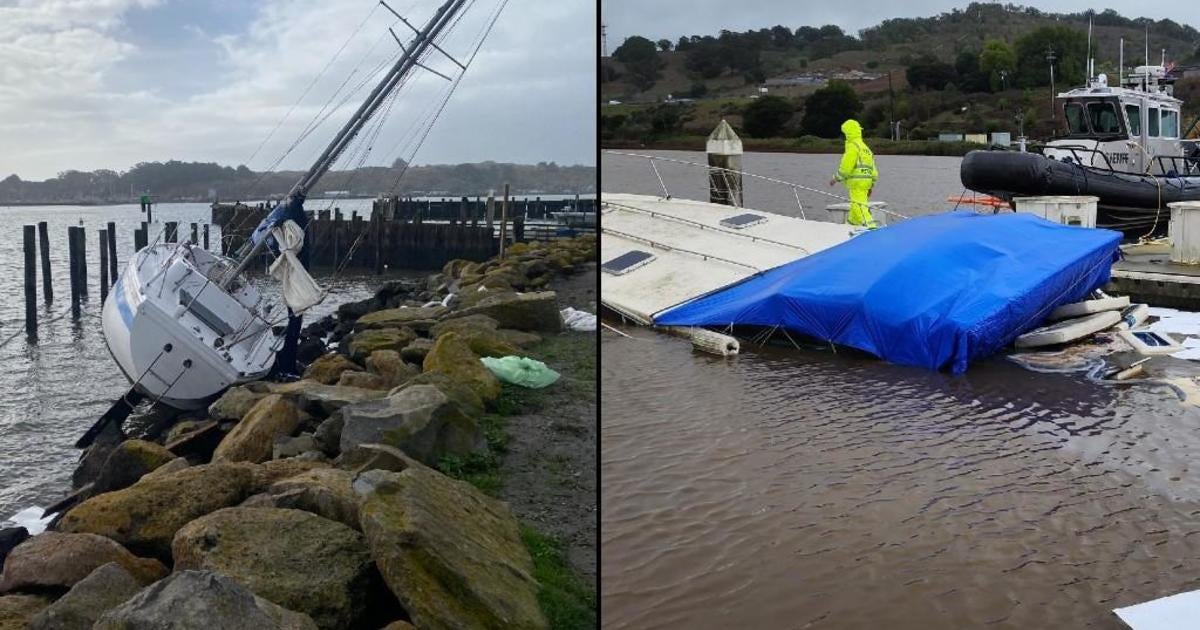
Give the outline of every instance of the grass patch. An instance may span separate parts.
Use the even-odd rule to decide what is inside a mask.
[[[502,457],[507,451],[509,436],[505,430],[505,418],[497,414],[486,414],[478,421],[488,447],[482,452],[473,452],[464,457],[449,455],[438,461],[438,469],[448,476],[470,483],[486,494],[494,496],[499,492],[502,482],[500,471]]]
[[[595,591],[589,588],[572,570],[561,543],[522,524],[521,537],[533,560],[534,566],[533,576],[541,585],[538,595],[540,605],[549,622],[549,627],[555,630],[571,630],[597,627],[597,604]]]

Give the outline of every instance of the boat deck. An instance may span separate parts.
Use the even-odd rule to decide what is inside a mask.
[[[1131,245],[1123,247],[1124,258],[1113,264],[1108,291],[1130,296],[1134,300],[1162,306],[1193,310],[1200,310],[1200,266],[1170,262],[1170,246],[1162,243]]]
[[[602,196],[601,243],[601,260],[606,263],[632,251],[648,252],[655,257],[650,262],[620,275],[601,272],[601,300],[604,305],[643,324],[649,324],[658,313],[754,275],[848,240],[855,231],[850,226],[795,218],[758,210],[690,200],[667,199],[641,195],[606,193]],[[763,221],[738,229],[723,226],[721,221],[748,213],[762,217]]]

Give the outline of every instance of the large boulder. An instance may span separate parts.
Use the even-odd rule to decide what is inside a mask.
[[[95,625],[93,630],[231,630],[245,628],[260,630],[316,630],[317,626],[308,615],[288,610],[256,594],[232,578],[209,571],[178,571],[170,576],[143,589],[119,606],[105,613]]]
[[[519,535],[518,523],[503,503],[486,496],[472,486],[423,467],[411,467],[399,473],[372,471],[363,475],[356,487],[364,496],[360,518],[370,551],[387,585],[397,597],[416,626],[424,629],[479,628],[544,628],[548,626],[537,601],[538,584],[532,576],[532,561]]]
[[[231,462],[244,461],[257,463],[271,460],[273,444],[278,437],[289,435],[298,428],[300,418],[296,405],[282,395],[273,394],[263,398],[254,405],[246,415],[220,443],[213,454],[213,461],[227,461]]]
[[[426,338],[417,338],[412,341],[399,352],[403,360],[417,364],[421,364],[433,345],[433,340]]]
[[[299,458],[287,458],[278,460],[269,461],[257,466],[251,466],[252,482],[248,494],[264,492],[278,481],[316,469],[323,468],[329,468],[330,464],[326,462],[303,460]]]
[[[304,511],[291,509],[235,507],[221,510],[195,520],[179,531],[172,546],[176,570],[203,569],[227,575],[246,585],[257,595],[291,609],[309,614],[320,628],[350,628],[362,617],[373,574],[373,565],[362,535],[345,525]]]
[[[352,359],[362,362],[374,352],[380,350],[401,350],[418,336],[410,328],[378,328],[359,331],[354,333],[343,342],[346,350]]]
[[[339,386],[378,390],[387,390],[394,386],[394,384],[390,384],[388,380],[377,374],[368,372],[354,371],[343,372],[337,384]],[[393,351],[376,351],[379,352],[395,352]]]
[[[271,393],[283,395],[295,401],[302,410],[323,417],[335,412],[345,405],[381,397],[387,394],[384,391],[334,385],[326,385],[309,380],[302,380],[284,384],[260,383],[255,385]]]
[[[444,374],[452,380],[470,387],[485,403],[497,398],[500,393],[500,383],[496,376],[485,366],[462,338],[456,333],[450,332],[439,337],[422,364],[425,372],[435,372]]]
[[[526,331],[545,332],[560,332],[563,328],[563,322],[556,298],[556,293],[552,291],[517,293],[495,292],[481,299],[473,305],[460,311],[460,315],[485,315],[497,321],[499,327]]]
[[[433,465],[446,455],[466,455],[479,446],[482,438],[478,425],[474,418],[463,413],[462,409],[434,385],[418,385],[399,390],[394,394],[382,399],[345,407],[341,412],[344,422],[340,437],[340,450],[344,452],[362,443],[379,443],[395,447],[424,463]]]
[[[168,572],[167,568],[157,560],[138,557],[111,539],[88,533],[65,533],[48,531],[30,538],[14,549],[6,561],[3,574],[0,578],[0,592],[22,589],[59,587],[67,589],[86,577],[97,568],[110,562],[116,562],[136,577],[147,582],[164,577]]]
[[[304,373],[302,378],[328,385],[336,384],[343,373],[349,370],[361,371],[363,367],[339,353],[330,353],[324,355],[312,362]]]
[[[272,455],[272,459],[275,460],[298,456],[305,452],[318,449],[312,433],[303,433],[298,436],[282,436],[277,438],[273,446]]]
[[[335,465],[340,469],[348,471],[354,477],[371,470],[379,470],[395,472],[399,472],[413,466],[421,466],[421,464],[398,449],[390,446],[379,444],[361,444],[341,454],[335,461]]]
[[[134,551],[160,558],[169,558],[171,541],[179,528],[197,518],[218,509],[238,504],[255,490],[257,481],[255,467],[243,464],[227,463],[215,463],[189,467],[174,473],[143,479],[128,488],[92,497],[66,513],[59,524],[60,531],[74,533],[92,533],[110,538]]]
[[[110,454],[94,483],[93,493],[97,494],[121,489],[130,486],[146,474],[175,459],[175,455],[159,444],[142,440],[133,439],[122,442]]]
[[[329,456],[333,457],[337,455],[340,450],[340,438],[342,429],[344,425],[344,420],[341,414],[337,413],[332,415],[321,423],[316,429],[313,436],[315,443],[319,450]]]
[[[455,332],[460,333],[481,330],[495,331],[500,326],[496,320],[486,315],[480,314],[465,316],[460,316],[444,319],[430,329],[430,337],[436,338],[447,332]]]
[[[368,371],[381,377],[386,385],[385,389],[389,389],[403,383],[420,372],[419,368],[404,361],[399,351],[392,350],[379,350],[371,354],[366,360],[366,366]]]
[[[408,327],[416,329],[427,328],[449,311],[445,306],[439,306],[413,308],[409,307],[388,309],[369,313],[359,318],[356,324],[356,330],[383,329]]]
[[[29,538],[29,532],[24,526],[18,526],[0,529],[0,568],[2,568],[9,553],[20,544]]]
[[[220,421],[239,421],[266,393],[256,392],[245,386],[235,386],[225,391],[220,398],[209,406],[208,411],[211,418]],[[168,442],[172,441],[168,438]]]
[[[406,388],[418,385],[434,385],[449,397],[466,415],[477,418],[483,414],[485,409],[484,402],[470,386],[455,380],[441,372],[423,372],[387,393],[393,395]]]
[[[30,625],[30,630],[90,630],[103,613],[127,601],[146,585],[144,581],[138,579],[116,562],[110,562],[97,568],[76,584],[64,595],[34,617]]]
[[[108,423],[96,437],[93,442],[83,453],[78,464],[72,474],[72,490],[79,490],[88,484],[93,483],[111,453],[126,438],[117,423]]]
[[[49,598],[35,595],[17,594],[11,594],[0,597],[0,630],[27,630],[33,617],[48,606],[52,602]]]
[[[346,525],[356,530],[360,529],[358,514],[359,500],[352,488],[354,475],[346,470],[334,468],[319,468],[275,482],[269,489],[262,500],[273,507],[303,510]]]

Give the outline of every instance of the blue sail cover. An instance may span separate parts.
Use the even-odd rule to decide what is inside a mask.
[[[839,245],[765,272],[659,314],[654,324],[668,326],[710,326],[745,325],[778,326],[826,341],[860,349],[897,364],[965,372],[970,361],[990,355],[1011,343],[1018,335],[1037,326],[1055,306],[1081,300],[1108,281],[1122,235],[1115,231],[1064,226],[1024,213],[984,215],[961,211],[916,218],[860,235]]]

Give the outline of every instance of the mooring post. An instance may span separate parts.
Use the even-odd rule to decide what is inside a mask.
[[[80,311],[80,302],[81,298],[80,293],[78,255],[78,244],[77,233],[80,228],[71,225],[68,229],[68,252],[69,260],[68,265],[70,281],[71,301],[71,310],[73,318],[79,319]]]
[[[86,228],[80,225],[77,229],[78,255],[79,273],[80,292],[81,298],[84,302],[88,300],[87,264],[86,257]]]
[[[53,299],[53,294],[49,251],[48,228],[47,222],[43,221],[38,223],[37,230],[38,228],[39,245],[43,282],[43,291],[45,303],[51,303]]]
[[[509,204],[509,184],[505,183],[504,192],[501,208],[500,231],[499,257],[503,258],[506,246],[507,233],[507,216]]]
[[[99,244],[100,270],[100,288],[101,304],[107,299],[109,277],[108,252],[109,252],[107,239],[108,233],[105,229],[98,230]]]
[[[25,325],[27,333],[32,336],[36,336],[37,330],[36,287],[37,276],[36,229],[35,225],[27,225],[23,227],[24,244],[24,254],[25,276],[24,280],[25,306]]]
[[[486,225],[489,234],[493,234],[495,207],[495,201],[494,194],[489,193],[486,204],[486,209],[485,213]]]
[[[143,221],[142,227],[138,228],[135,228],[134,235],[134,244],[135,252],[144,249],[147,245],[147,230],[146,225]]]
[[[171,243],[177,242],[177,234],[178,222],[171,221],[173,222],[165,222],[165,228],[166,232],[165,237],[165,241]]]
[[[210,242],[210,226],[208,223],[204,223],[202,228],[203,246],[204,250],[208,251]]]
[[[192,222],[190,226],[191,228],[191,244],[195,245],[199,245],[198,228],[198,223]]]
[[[372,212],[371,220],[373,224],[374,232],[373,236],[375,253],[374,264],[374,271],[377,276],[383,273],[383,239],[385,223],[381,214]]]
[[[109,274],[110,285],[115,284],[118,274],[118,265],[116,253],[116,235],[115,222],[110,222],[107,222],[107,236],[108,252]]]
[[[741,170],[743,149],[741,140],[727,122],[723,118],[708,138],[706,144],[707,161],[710,168],[709,175],[710,202],[743,207],[743,190]]]

